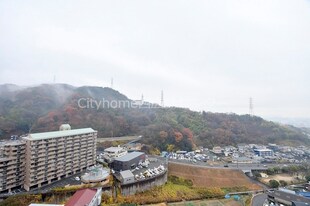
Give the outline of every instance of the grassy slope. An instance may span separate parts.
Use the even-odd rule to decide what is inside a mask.
[[[172,163],[169,163],[169,175],[172,175],[180,177],[191,180],[194,186],[199,187],[217,187],[221,188],[226,187],[244,187],[250,190],[261,189],[258,185],[251,183],[242,171],[229,169],[201,168],[203,167],[190,166]]]

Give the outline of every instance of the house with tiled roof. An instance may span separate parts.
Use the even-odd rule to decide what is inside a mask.
[[[66,206],[100,206],[101,202],[101,198],[102,190],[101,188],[96,189],[92,189],[86,188],[88,189],[82,189],[77,191],[68,201],[65,205]]]

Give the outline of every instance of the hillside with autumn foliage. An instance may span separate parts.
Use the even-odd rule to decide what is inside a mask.
[[[310,141],[306,133],[302,130],[292,126],[280,125],[255,116],[204,112],[196,112],[188,109],[171,107],[142,108],[122,107],[117,109],[105,107],[95,108],[81,108],[78,103],[81,98],[85,100],[90,99],[95,100],[99,102],[103,100],[107,102],[116,101],[124,101],[133,102],[124,95],[110,88],[94,87],[75,87],[64,84],[44,84],[39,86],[29,87],[21,87],[14,85],[0,85],[0,138],[7,138],[13,135],[20,135],[31,132],[39,132],[57,130],[62,123],[68,123],[74,128],[91,127],[98,131],[99,137],[106,137],[132,135],[144,135],[143,141],[154,148],[162,150],[174,150],[178,149],[187,150],[194,148],[196,145],[210,147],[217,145],[224,145],[242,143],[260,143],[305,144],[310,145]]]

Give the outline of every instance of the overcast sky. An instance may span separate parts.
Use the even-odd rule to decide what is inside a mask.
[[[89,1],[69,0],[42,0],[32,1],[0,0],[0,84],[11,83],[22,85],[32,85],[44,83],[52,83],[55,75],[57,83],[65,83],[77,86],[85,85],[110,86],[112,77],[114,81],[114,88],[132,99],[140,99],[143,93],[145,100],[160,103],[161,90],[164,90],[165,106],[178,106],[200,111],[249,113],[249,97],[253,98],[254,114],[265,117],[310,117],[310,0],[226,0],[186,0],[138,0]]]

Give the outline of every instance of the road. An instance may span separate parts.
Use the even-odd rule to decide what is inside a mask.
[[[128,141],[135,140],[141,138],[138,136],[125,136],[121,137],[113,137],[101,138],[97,138],[97,142],[113,141]]]
[[[230,169],[249,170],[266,170],[269,168],[278,167],[282,167],[285,165],[294,165],[292,164],[239,164],[241,163],[237,164],[229,163],[231,164],[225,164],[229,167],[224,167],[224,164],[215,165],[211,165],[207,163],[202,161],[198,161],[195,163],[189,161],[183,160],[173,159],[169,159],[169,162],[173,162],[188,165],[192,165],[205,167],[210,168],[217,168]]]
[[[263,206],[264,203],[267,198],[267,194],[257,194],[259,195],[255,195],[252,200],[252,206]]]

